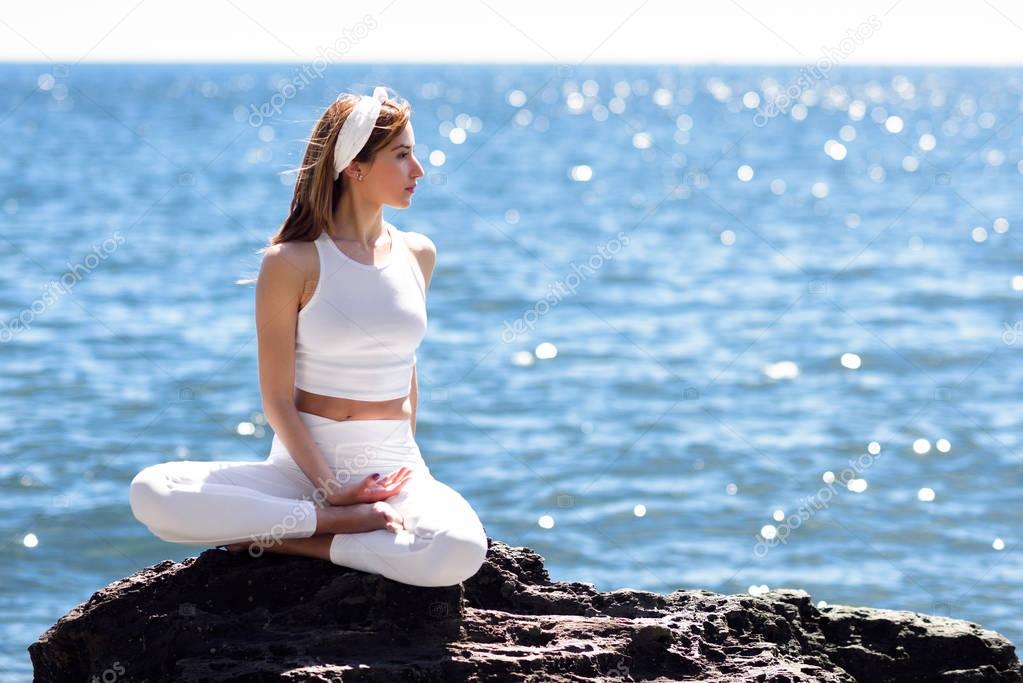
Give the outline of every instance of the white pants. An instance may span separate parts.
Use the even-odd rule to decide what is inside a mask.
[[[330,561],[335,564],[385,576],[393,580],[416,586],[445,586],[457,584],[477,573],[487,553],[487,535],[474,509],[456,490],[433,478],[418,448],[409,420],[336,420],[298,411],[341,484],[354,483],[377,471],[383,476],[405,465],[414,472],[400,493],[385,500],[404,516],[404,529],[396,533],[386,529],[334,535],[330,547]],[[325,504],[310,480],[296,464],[276,434],[266,461],[173,461],[152,465],[139,472],[131,483],[129,497],[133,515],[163,541],[191,545],[216,545],[309,537],[315,534],[317,508]]]

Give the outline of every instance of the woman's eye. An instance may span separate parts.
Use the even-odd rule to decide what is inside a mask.
[[[399,158],[403,158],[409,155],[408,154],[407,152],[405,153],[401,153],[399,156]]]

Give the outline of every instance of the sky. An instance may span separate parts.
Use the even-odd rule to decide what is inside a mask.
[[[495,62],[577,64],[625,63],[744,64],[812,64],[827,54],[848,64],[1023,65],[1023,3],[1006,0],[862,0],[851,2],[792,0],[623,0],[613,3],[580,2],[471,0],[424,2],[393,0],[282,2],[278,0],[110,0],[95,4],[58,0],[6,3],[0,11],[0,61],[9,62],[310,62],[316,59],[362,63]]]

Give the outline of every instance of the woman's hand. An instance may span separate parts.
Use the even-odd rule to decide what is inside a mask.
[[[404,466],[383,477],[378,474],[365,477],[362,481],[348,485],[330,492],[327,497],[327,502],[333,505],[349,505],[382,501],[395,495],[403,489],[413,474],[413,470]]]

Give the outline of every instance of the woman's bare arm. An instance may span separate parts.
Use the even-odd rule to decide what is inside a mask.
[[[411,408],[411,427],[413,435],[415,435],[416,423],[416,415],[418,392],[416,372],[416,365],[413,366],[412,375],[410,396]]]
[[[256,287],[256,318],[258,345],[259,381],[265,415],[268,421],[296,463],[328,502],[333,502],[333,496],[341,487],[307,427],[299,416],[294,400],[295,378],[295,344],[298,309],[305,284],[305,274],[300,265],[299,250],[304,245],[297,243],[284,243],[271,246],[265,251]]]

